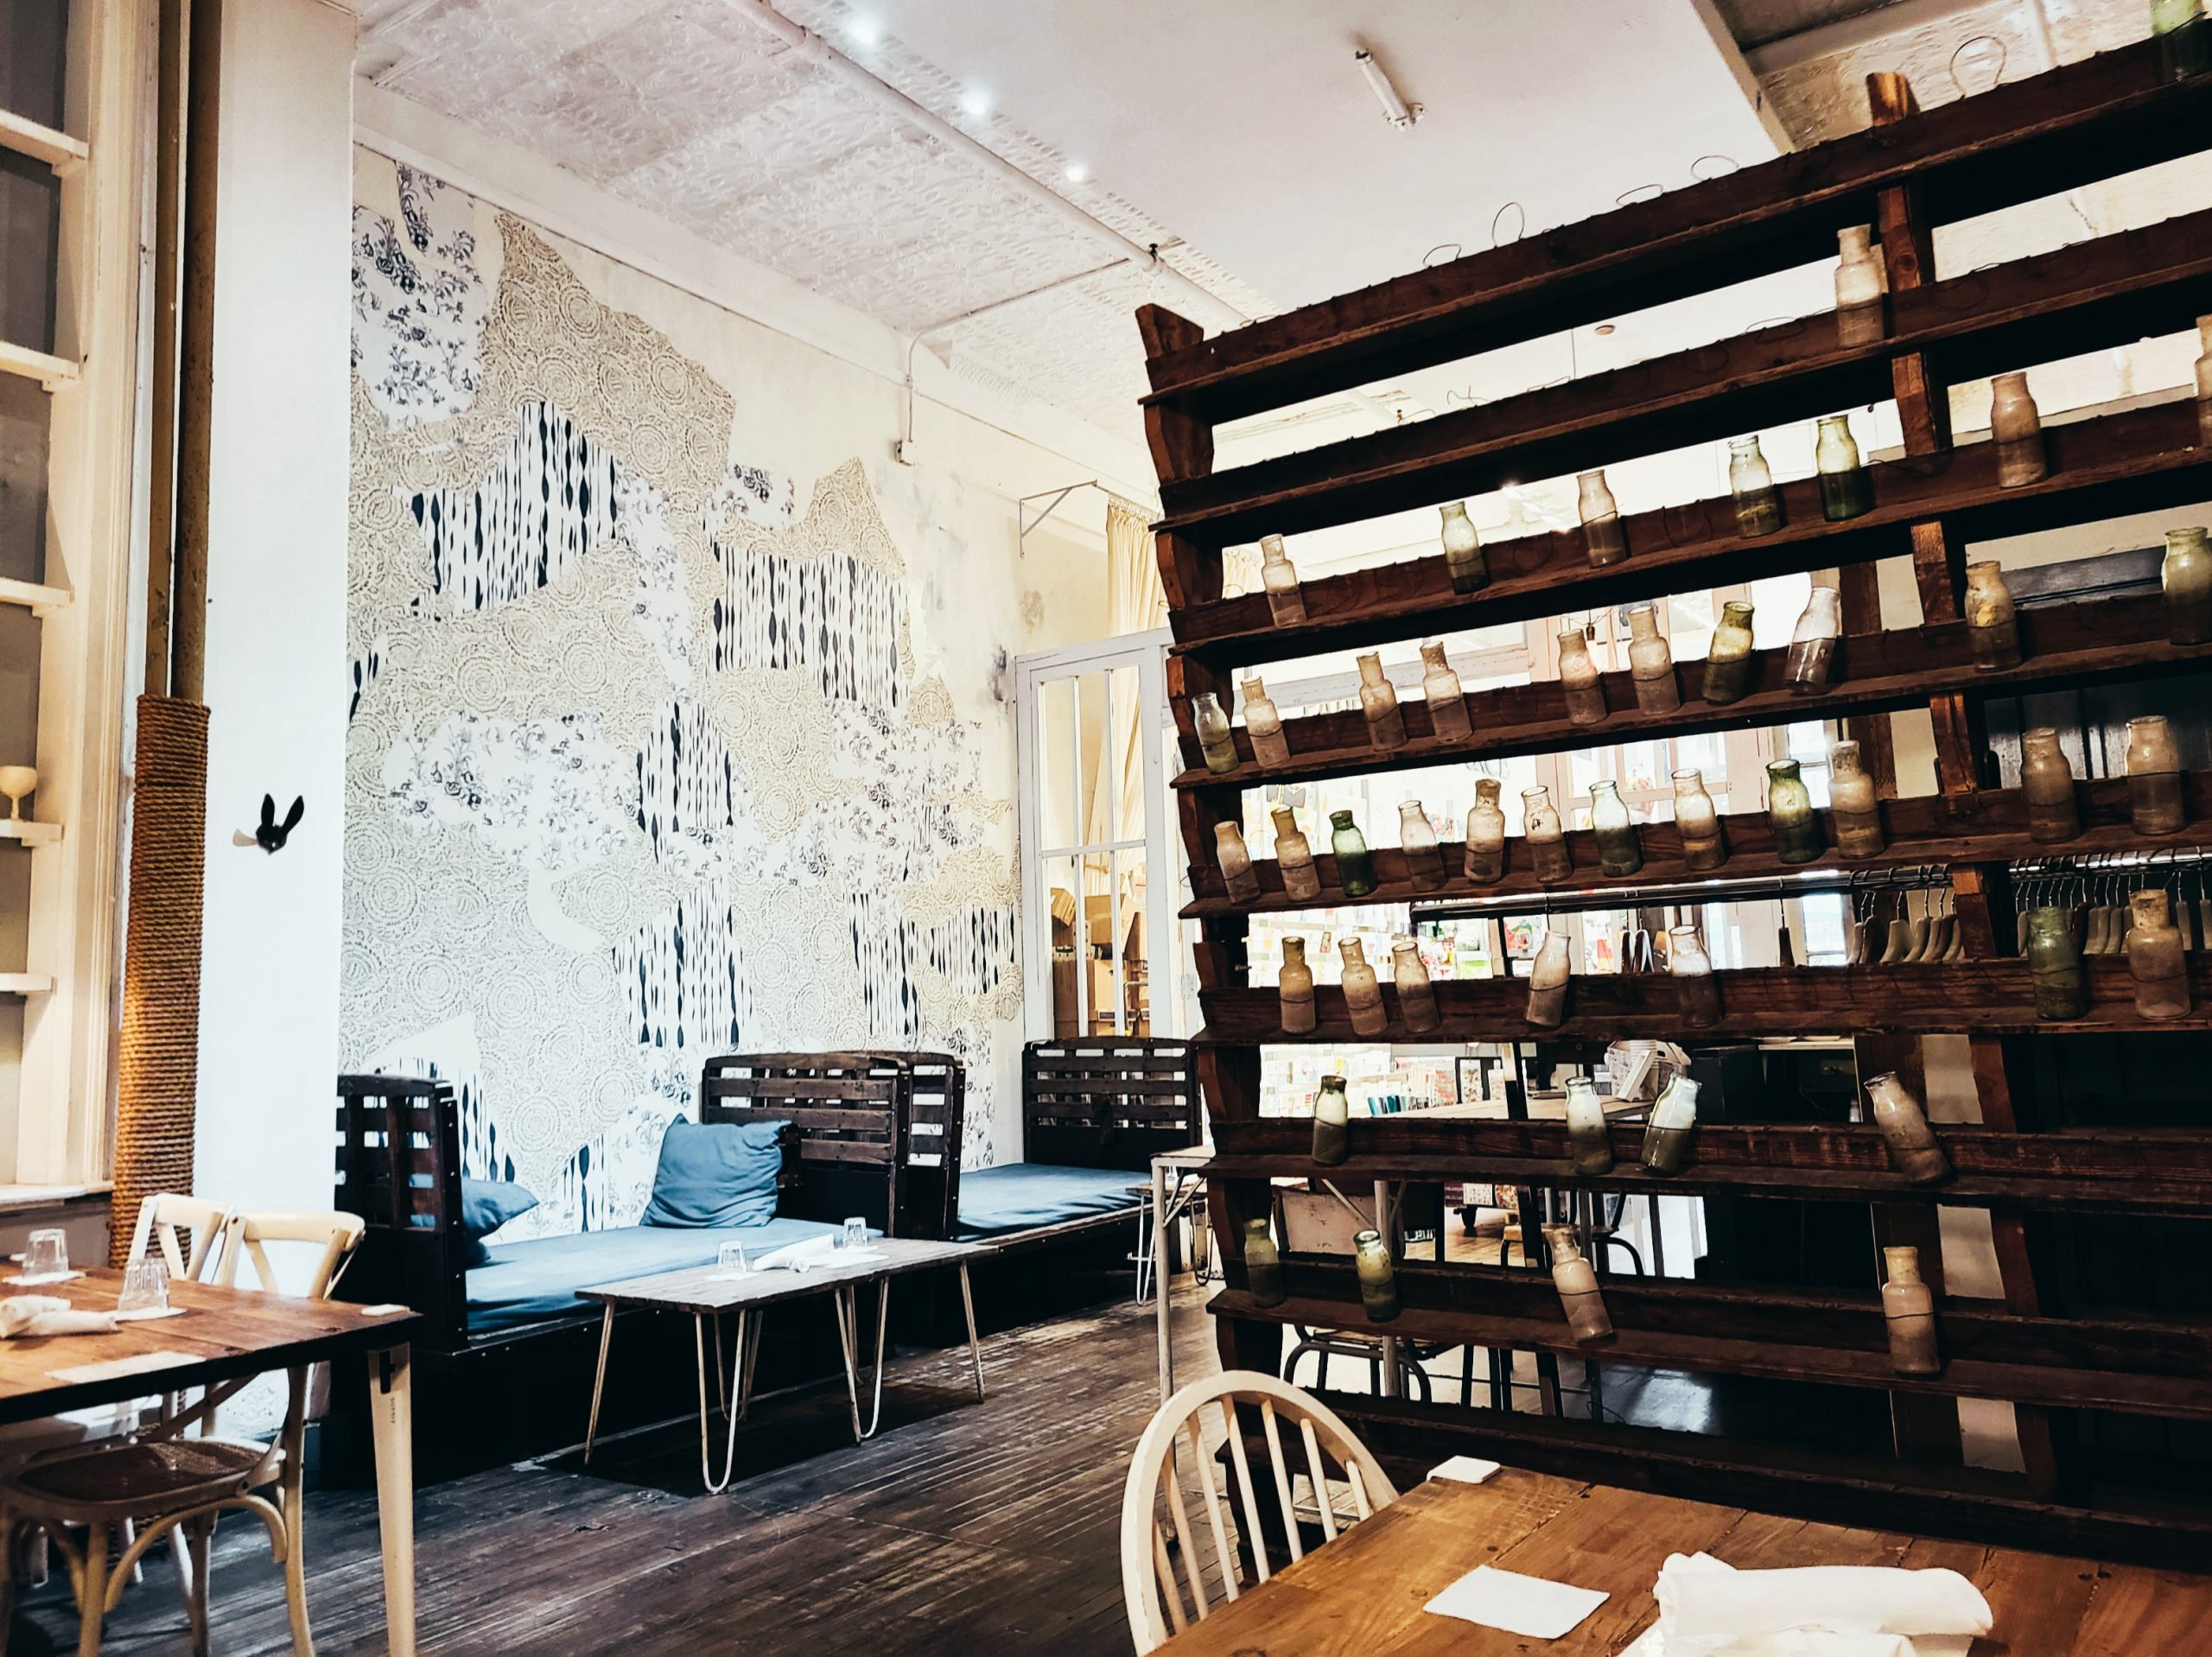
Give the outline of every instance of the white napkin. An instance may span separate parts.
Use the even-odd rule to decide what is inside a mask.
[[[1738,1571],[1704,1554],[1690,1558],[1670,1555],[1655,1583],[1665,1657],[1935,1657],[1935,1636],[1950,1648],[1990,1631],[1993,1619],[1986,1600],[1969,1581],[1953,1571],[1876,1567],[1818,1567]]]
[[[1554,1641],[1570,1631],[1608,1597],[1606,1593],[1483,1565],[1459,1579],[1426,1603],[1424,1609],[1529,1638]]]
[[[792,1243],[752,1261],[753,1271],[786,1269],[799,1272],[831,1263],[829,1258],[836,1249],[836,1238],[826,1235]]]
[[[20,1295],[0,1299],[0,1338],[56,1336],[97,1332],[111,1332],[117,1328],[114,1313],[75,1311],[66,1298],[53,1296]]]
[[[1462,1455],[1456,1455],[1430,1469],[1428,1478],[1472,1484],[1482,1484],[1501,1470],[1501,1464],[1493,1461]]]

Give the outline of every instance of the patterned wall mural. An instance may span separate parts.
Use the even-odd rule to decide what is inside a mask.
[[[899,1044],[957,1051],[969,1065],[969,1164],[989,1160],[995,1025],[1020,1011],[1010,801],[984,792],[985,752],[1011,733],[957,718],[943,681],[918,672],[908,595],[918,587],[855,460],[813,481],[780,475],[730,451],[734,413],[748,388],[721,384],[640,321],[603,306],[541,235],[419,172],[365,156],[353,235],[355,337],[342,1063],[445,1076],[461,1092],[467,1171],[522,1180],[543,1201],[511,1236],[633,1223],[645,1202],[662,1127],[690,1105],[702,1058],[721,1051]]]

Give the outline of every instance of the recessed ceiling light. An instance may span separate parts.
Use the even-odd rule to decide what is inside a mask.
[[[858,18],[852,21],[848,29],[849,36],[855,43],[864,48],[871,48],[878,44],[882,37],[880,24],[872,19]]]
[[[960,107],[963,112],[973,118],[982,118],[988,114],[991,107],[988,96],[982,92],[972,90],[963,94],[960,100]]]
[[[1065,176],[1069,181],[1079,184],[1087,181],[1090,175],[1089,168],[1082,162],[1070,162],[1065,170]]]

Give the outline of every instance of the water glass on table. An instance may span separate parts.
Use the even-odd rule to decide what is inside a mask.
[[[118,1314],[151,1314],[168,1310],[169,1274],[165,1262],[161,1258],[149,1258],[127,1264],[116,1306]]]
[[[69,1273],[65,1232],[58,1228],[43,1228],[29,1233],[22,1276],[26,1283],[65,1279]]]
[[[717,1276],[741,1276],[749,1274],[751,1269],[742,1242],[730,1241],[720,1246],[717,1257]]]
[[[863,1250],[868,1245],[868,1227],[865,1218],[861,1216],[852,1216],[845,1219],[838,1240],[838,1247],[849,1250]]]

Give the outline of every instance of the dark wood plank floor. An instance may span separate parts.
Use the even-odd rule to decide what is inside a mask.
[[[602,1447],[587,1472],[572,1455],[482,1473],[423,1490],[417,1506],[419,1628],[424,1654],[823,1654],[1122,1657],[1130,1649],[1121,1601],[1117,1520],[1128,1455],[1158,1400],[1153,1312],[1126,1303],[986,1339],[987,1402],[974,1402],[963,1349],[920,1355],[892,1367],[881,1435],[863,1447],[852,1444],[842,1389],[765,1400],[740,1439],[738,1478],[721,1497],[699,1495],[696,1423],[655,1430]],[[306,1527],[311,1614],[322,1657],[385,1651],[374,1500],[368,1491],[312,1493]],[[227,1657],[290,1652],[281,1584],[258,1526],[226,1521],[213,1577],[215,1650]],[[164,1551],[109,1622],[105,1651],[124,1657],[185,1651],[182,1604]],[[8,1649],[19,1657],[74,1648],[74,1611],[57,1581],[29,1598]],[[1178,1317],[1179,1379],[1216,1368],[1210,1324],[1192,1298]]]

